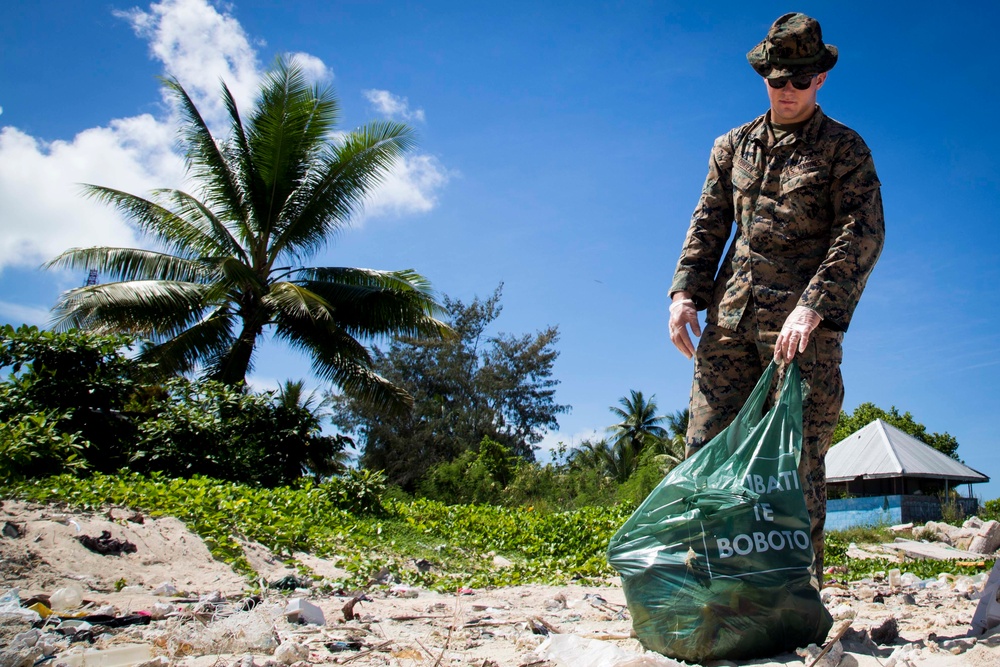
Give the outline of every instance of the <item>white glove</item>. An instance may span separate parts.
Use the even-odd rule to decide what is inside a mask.
[[[804,306],[797,306],[787,317],[777,339],[774,356],[774,360],[789,362],[795,357],[796,353],[804,352],[808,344],[811,334],[823,319],[816,311]]]
[[[699,338],[702,332],[699,325],[697,313],[693,300],[684,293],[678,292],[670,306],[669,330],[671,340],[678,349],[689,359],[694,355],[695,347],[688,333],[688,325],[692,333]]]

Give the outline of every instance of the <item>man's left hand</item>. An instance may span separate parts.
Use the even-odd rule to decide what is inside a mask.
[[[815,311],[805,306],[797,306],[786,319],[777,339],[774,356],[775,361],[791,362],[797,353],[804,352],[808,344],[812,331],[821,323],[822,317]]]

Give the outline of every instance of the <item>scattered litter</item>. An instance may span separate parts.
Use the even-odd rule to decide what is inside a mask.
[[[359,641],[337,641],[333,642],[328,642],[323,645],[332,653],[335,653],[347,651],[357,651],[364,647],[363,643]]]
[[[390,589],[390,594],[396,597],[403,598],[416,598],[420,595],[418,589],[404,584],[397,584]]]
[[[898,622],[895,618],[891,617],[884,621],[881,625],[869,628],[869,636],[874,643],[881,645],[891,645],[895,643],[899,636]]]
[[[284,610],[284,615],[290,622],[312,624],[322,626],[326,624],[326,620],[322,610],[317,606],[302,598],[296,598],[289,601]]]
[[[975,636],[979,636],[1000,625],[1000,558],[994,564],[981,595],[980,601],[975,612],[969,634]]]
[[[270,583],[267,586],[272,589],[281,590],[293,591],[300,588],[307,588],[311,587],[312,583],[310,580],[304,578],[300,578],[293,575],[288,575],[278,580]]]
[[[11,616],[19,618],[30,623],[39,620],[41,617],[36,611],[28,609],[22,608],[19,593],[19,588],[14,587],[0,597],[0,617]]]
[[[171,582],[164,582],[152,590],[152,595],[157,596],[170,597],[178,595],[179,591]]]
[[[643,654],[627,652],[614,644],[567,634],[553,634],[537,650],[537,654],[543,658],[554,662],[562,667],[685,667],[681,663],[658,654],[648,652]]]
[[[8,521],[3,524],[2,532],[3,536],[10,538],[17,539],[23,536],[23,530],[16,524]]]
[[[51,595],[49,606],[52,610],[57,612],[74,610],[80,607],[83,601],[83,590],[78,584],[70,584],[69,585],[55,590]]]
[[[80,632],[90,631],[92,627],[92,624],[86,621],[74,619],[61,621],[58,626],[55,627],[56,631],[67,636],[72,636]]]
[[[86,535],[81,535],[77,537],[81,544],[90,550],[103,555],[121,555],[127,553],[137,553],[137,546],[127,540],[120,540],[112,537],[109,531],[104,530],[98,538]]]
[[[896,648],[883,665],[883,667],[912,667],[913,664],[910,660],[911,654],[915,652],[915,645],[911,643]]]
[[[350,599],[342,608],[342,612],[344,616],[344,620],[348,622],[357,618],[357,614],[354,612],[354,608],[357,603],[363,601],[372,601],[364,594],[359,594]]]

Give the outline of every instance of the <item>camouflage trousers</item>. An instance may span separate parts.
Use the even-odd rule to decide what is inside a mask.
[[[735,331],[710,324],[706,326],[697,348],[695,358],[695,372],[690,401],[690,418],[686,438],[686,455],[690,456],[733,421],[773,357],[778,331],[759,331],[751,303]],[[825,457],[838,421],[844,393],[841,371],[843,333],[818,328],[813,332],[807,350],[796,355],[803,382],[803,450],[798,471],[811,521],[811,536],[815,559],[813,570],[818,585],[822,587],[824,546],[823,535],[826,513]],[[771,402],[776,399],[783,380],[783,365],[772,389]]]

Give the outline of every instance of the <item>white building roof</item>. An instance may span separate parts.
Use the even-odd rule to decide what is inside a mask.
[[[841,482],[853,480],[859,477],[870,479],[905,477],[944,479],[959,483],[972,483],[989,482],[989,477],[948,456],[897,428],[881,420],[877,419],[833,446],[826,456],[826,482]]]

